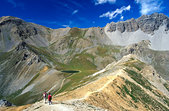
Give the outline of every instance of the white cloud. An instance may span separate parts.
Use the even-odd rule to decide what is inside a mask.
[[[112,12],[109,11],[99,16],[100,18],[105,17],[109,17],[107,18],[112,19],[116,17],[117,15],[122,14],[123,11],[128,11],[132,8],[131,7],[129,4],[127,7],[124,6],[119,9],[114,10],[116,11],[110,11]]]
[[[95,5],[97,5],[107,3],[111,3],[112,4],[116,2],[116,0],[95,0]]]
[[[75,14],[78,13],[79,10],[74,10],[72,13],[73,16]]]
[[[124,18],[124,16],[121,16],[120,20],[123,20]]]
[[[140,4],[140,9],[141,7],[140,13],[143,15],[150,14],[156,12],[160,12],[163,8],[162,6],[161,8],[162,1],[160,0],[135,0],[136,3]]]
[[[69,25],[61,25],[64,27],[69,27]]]

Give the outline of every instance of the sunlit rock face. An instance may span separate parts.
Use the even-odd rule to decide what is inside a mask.
[[[132,19],[125,21],[118,22],[116,23],[112,22],[112,23],[106,25],[105,30],[106,35],[111,39],[113,45],[118,45],[124,46],[139,42],[142,40],[150,40],[151,44],[151,46],[150,47],[155,50],[169,50],[168,44],[169,40],[169,31],[168,33],[169,25],[169,18],[163,14],[153,13],[155,14],[149,15],[144,15],[137,19]]]

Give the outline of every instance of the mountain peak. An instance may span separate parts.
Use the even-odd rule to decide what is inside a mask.
[[[3,16],[0,18],[0,22],[11,20],[19,20],[17,19],[23,20],[17,17],[11,16]]]

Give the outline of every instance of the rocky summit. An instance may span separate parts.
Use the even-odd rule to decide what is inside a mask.
[[[165,31],[168,31],[169,27],[169,18],[163,14],[161,14],[155,13],[151,15],[144,15],[137,19],[133,19],[133,18],[129,20],[123,22],[122,20],[122,22],[114,23],[115,22],[110,23],[109,27],[110,28],[106,31],[113,32],[117,30],[121,32],[122,33],[126,31],[129,32],[133,32],[139,30],[139,29],[144,32],[150,34],[154,33],[154,31],[159,29],[159,27],[164,25],[165,27]]]
[[[36,24],[27,22],[16,17],[6,16],[0,18],[0,99],[3,106],[0,110],[15,111],[31,111],[35,110],[40,111],[93,111],[122,111],[126,110],[133,111],[168,111],[169,107],[169,44],[169,19],[165,14],[155,13],[151,15],[144,15],[136,19],[132,19],[115,23],[113,22],[108,24],[104,27],[78,28],[70,28],[52,29]],[[42,99],[42,95],[45,91],[52,94],[52,105],[45,104]],[[12,107],[6,107],[9,103]]]

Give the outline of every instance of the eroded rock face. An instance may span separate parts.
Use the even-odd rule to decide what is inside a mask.
[[[127,22],[124,23],[124,27],[125,26],[127,31],[130,32],[132,32],[138,30],[139,27],[135,19],[132,18],[132,19]]]
[[[18,37],[21,37],[22,41],[24,39],[26,39],[31,36],[37,35],[37,33],[38,33],[36,28],[34,27],[29,27],[31,26],[25,27],[21,26],[23,27],[18,27],[18,30],[14,33],[16,33],[20,36]]]
[[[125,30],[125,28],[124,23],[119,22],[117,25],[117,30],[121,32],[122,34]]]
[[[126,31],[129,32],[133,32],[139,30],[137,29],[141,29],[144,32],[149,34],[153,34],[154,31],[159,29],[160,26],[165,25],[166,27],[166,32],[169,28],[169,18],[163,14],[155,13],[151,15],[144,15],[137,19],[133,19],[133,18],[129,20],[121,22],[113,23],[115,22],[110,23],[109,27],[107,31],[109,32],[113,32],[117,30],[121,32],[122,33]]]
[[[26,22],[23,20],[16,17],[6,16],[0,18],[0,50],[4,52],[8,51],[12,49],[17,46],[20,42],[24,40],[27,43],[36,46],[40,47],[44,47],[48,46],[49,42],[47,39],[48,39],[49,35],[50,29],[44,27],[31,23]]]

